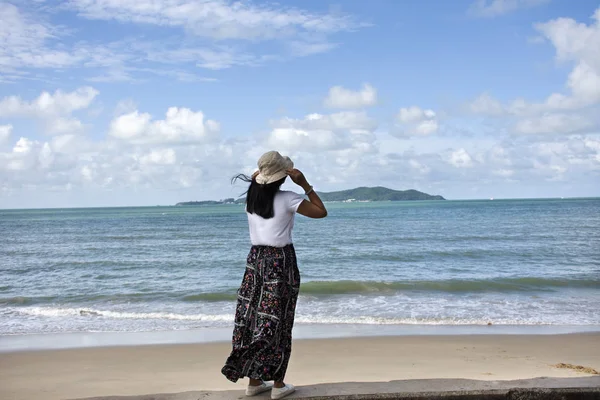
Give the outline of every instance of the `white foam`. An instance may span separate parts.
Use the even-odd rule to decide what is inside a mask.
[[[233,322],[233,314],[189,314],[167,313],[122,312],[87,308],[61,308],[29,307],[15,309],[18,314],[45,317],[78,317],[84,319],[107,319],[152,320],[194,321],[207,322],[223,322],[229,324]],[[419,318],[415,317],[401,318],[390,318],[370,316],[337,316],[313,314],[311,315],[296,315],[295,322],[301,324],[346,324],[369,325],[487,325],[491,320],[469,318]],[[494,325],[546,325],[541,322],[505,319],[500,321],[494,321]]]
[[[313,324],[340,324],[363,325],[487,325],[491,322],[488,320],[464,318],[466,319],[446,318],[433,319],[421,318],[385,318],[365,316],[349,317],[306,316],[300,316],[295,319],[296,323]],[[497,325],[523,325],[525,321],[511,320],[504,320],[493,324]],[[541,323],[525,323],[525,325],[545,325]]]
[[[429,326],[433,327],[450,326],[485,326],[490,323],[496,326],[540,327],[545,326],[600,326],[600,314],[597,310],[595,298],[583,298],[574,303],[571,297],[553,295],[530,297],[520,295],[490,294],[471,296],[456,296],[434,297],[416,294],[409,296],[345,296],[337,298],[319,299],[304,298],[299,301],[295,321],[299,325],[318,325],[324,328],[336,325],[345,326],[402,327]],[[101,332],[118,331],[125,332],[214,328],[229,328],[233,326],[235,307],[234,302],[178,303],[157,303],[99,304],[76,307],[71,305],[41,305],[0,307],[0,335],[12,334],[62,332]]]
[[[34,316],[55,317],[72,317],[74,316],[92,318],[97,318],[104,317],[116,319],[145,319],[195,321],[218,322],[233,322],[233,315],[211,315],[201,314],[191,315],[171,313],[150,313],[128,312],[121,312],[105,310],[101,310],[86,308],[56,308],[30,307],[16,309],[17,313]]]

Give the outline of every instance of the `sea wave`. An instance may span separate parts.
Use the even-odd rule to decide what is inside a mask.
[[[50,303],[80,303],[100,302],[123,303],[141,303],[162,300],[167,298],[172,295],[170,292],[162,292],[117,293],[113,294],[101,294],[97,293],[59,296],[22,296],[0,297],[0,306],[13,305],[26,305]]]
[[[156,320],[187,321],[219,323],[219,326],[230,326],[233,322],[233,314],[187,314],[152,312],[124,312],[85,308],[28,307],[13,310],[21,315],[51,318],[75,318],[121,320]],[[537,321],[525,319],[520,320],[506,319],[496,319],[492,321],[488,319],[450,317],[426,317],[422,318],[408,317],[391,318],[371,316],[335,316],[320,314],[313,314],[309,315],[296,315],[295,322],[300,324],[345,325],[493,325],[546,325]]]
[[[405,292],[413,292],[417,291],[439,293],[504,292],[523,292],[550,291],[562,288],[600,288],[600,279],[571,279],[549,278],[521,277],[519,278],[500,278],[488,280],[444,280],[422,281],[362,281],[350,280],[328,281],[310,281],[302,283],[300,289],[300,295],[322,297],[336,295],[350,295],[354,294],[363,295],[393,295]],[[205,302],[232,301],[236,299],[235,289],[231,288],[226,291],[202,293],[184,296],[182,299],[187,302]]]
[[[182,298],[183,301],[190,302],[195,302],[200,301],[207,302],[230,301],[235,301],[237,298],[237,294],[230,292],[210,292],[208,293],[203,293],[191,295],[187,295]]]
[[[482,280],[430,280],[414,281],[410,280],[402,281],[363,281],[351,280],[311,281],[303,282],[300,288],[300,296],[312,297],[316,299],[334,296],[368,295],[387,296],[401,295],[405,293],[427,293],[434,296],[442,296],[446,294],[479,293],[522,293],[551,292],[562,289],[597,289],[600,285],[600,277],[595,279],[591,277],[576,279],[547,278],[533,277],[521,277],[517,278],[501,278]],[[14,296],[0,297],[0,306],[8,306],[15,305],[19,306],[38,305],[51,303],[89,305],[97,305],[105,302],[114,304],[119,303],[146,303],[159,301],[200,303],[233,302],[237,299],[236,288],[232,287],[220,291],[197,293],[181,291],[152,291],[132,293],[118,293],[104,294],[96,293],[56,296]]]
[[[233,322],[233,315],[225,314],[218,315],[200,314],[184,314],[156,312],[125,312],[87,308],[66,308],[44,307],[28,307],[15,310],[18,314],[24,315],[46,317],[76,317],[99,318],[122,319],[178,320],[216,322],[220,321],[225,322]]]
[[[453,292],[511,292],[534,291],[546,291],[561,288],[598,288],[600,284],[600,279],[565,279],[553,278],[521,277],[519,278],[500,278],[488,280],[444,280],[422,281],[355,281],[351,280],[329,281],[314,281],[303,283],[300,290],[301,294],[316,295],[357,294],[367,294],[371,293],[380,294],[391,294],[406,291]]]
[[[23,296],[14,296],[16,297],[0,298],[0,305],[17,305],[22,304],[20,305],[28,304],[32,303],[32,298]]]

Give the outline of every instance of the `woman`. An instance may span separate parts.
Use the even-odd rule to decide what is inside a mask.
[[[292,332],[300,279],[291,235],[296,212],[311,218],[324,218],[327,214],[326,208],[301,171],[295,169],[292,161],[275,151],[270,151],[261,156],[258,162],[258,171],[250,178],[240,174],[234,180],[239,178],[250,183],[246,198],[246,210],[249,226],[251,246],[243,279],[238,294],[233,335],[233,349],[221,372],[233,383],[244,376],[250,379],[245,395],[252,396],[271,390],[271,399],[280,399],[294,392],[294,385],[283,383],[291,352]],[[303,188],[309,202],[295,192],[279,190],[288,175],[295,183]]]

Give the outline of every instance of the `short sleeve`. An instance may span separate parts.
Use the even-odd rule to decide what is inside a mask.
[[[289,191],[291,192],[287,192],[288,208],[288,209],[291,213],[295,213],[300,205],[304,199],[304,197],[294,192]]]

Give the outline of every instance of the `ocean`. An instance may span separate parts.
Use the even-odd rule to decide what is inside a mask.
[[[600,330],[600,199],[564,199],[327,203],[329,217],[316,221],[297,215],[294,238],[302,280],[295,327],[350,329],[362,325],[390,330],[403,327],[454,326],[569,327],[575,330]],[[189,331],[232,327],[236,295],[244,270],[249,244],[247,221],[242,205],[219,205],[211,206],[13,210],[0,210],[0,336],[65,333]]]

